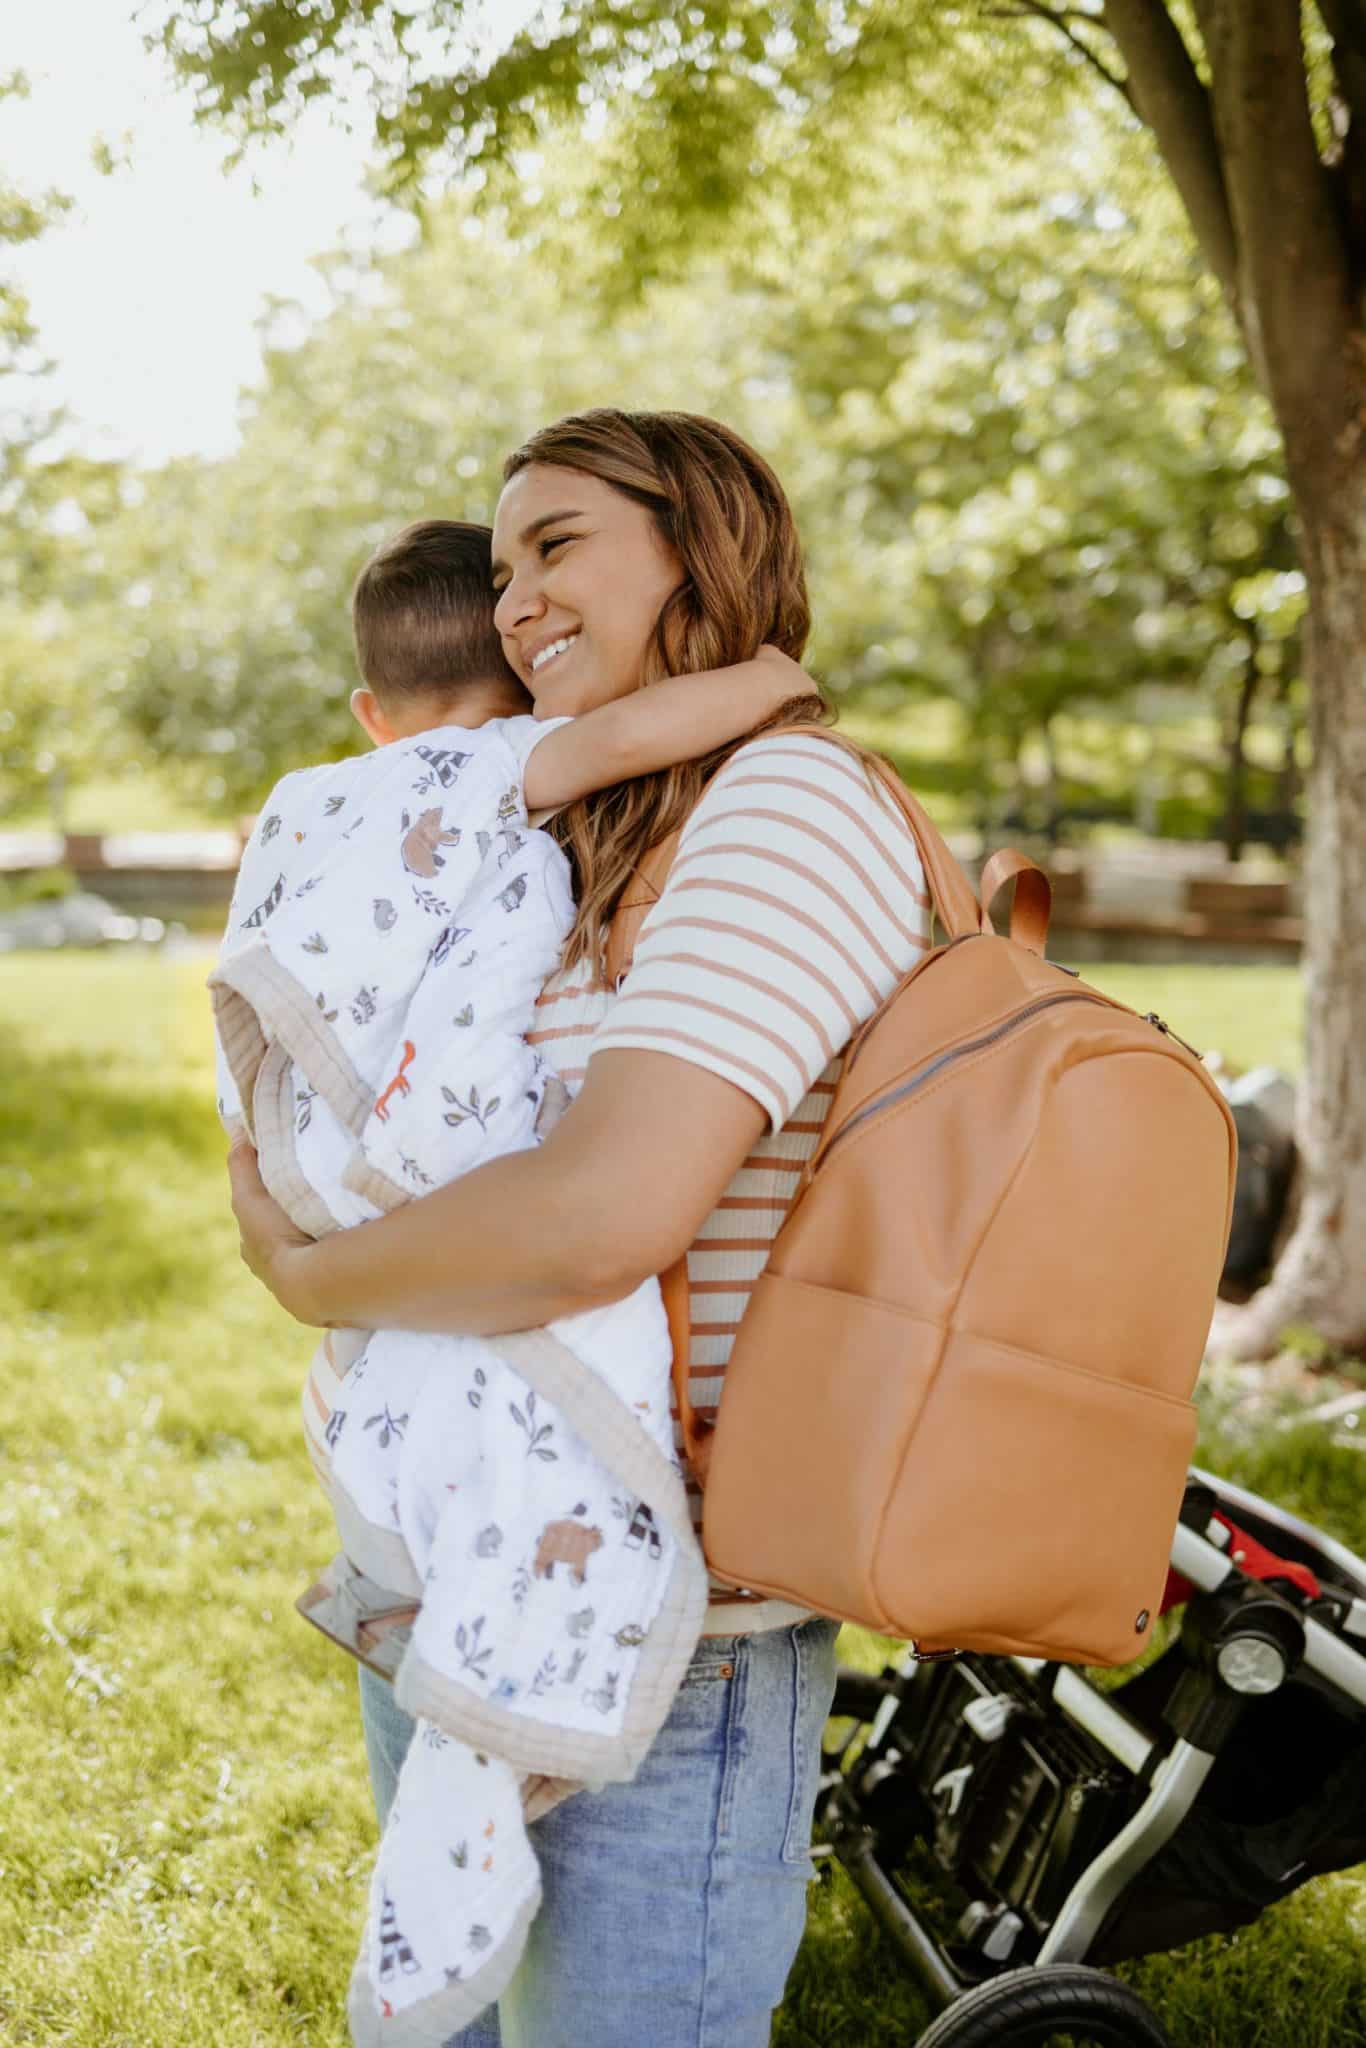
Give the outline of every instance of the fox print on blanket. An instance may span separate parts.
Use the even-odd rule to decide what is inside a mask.
[[[411,1040],[405,1040],[401,1059],[393,1077],[376,1101],[374,1114],[382,1121],[387,1121],[389,1113],[388,1104],[394,1094],[408,1095],[411,1091],[411,1084],[406,1077],[407,1070],[416,1057],[416,1048]]]

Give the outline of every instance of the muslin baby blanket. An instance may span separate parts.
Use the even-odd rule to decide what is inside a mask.
[[[357,2044],[443,2043],[498,1997],[514,1970],[541,1892],[525,1814],[548,1803],[544,1781],[597,1784],[632,1777],[669,1709],[705,1616],[706,1579],[671,1441],[668,1325],[653,1281],[622,1303],[499,1340],[376,1331],[328,1396],[325,1473],[347,1558],[370,1578],[421,1604],[395,1683],[397,1700],[419,1719],[372,1874],[368,1919],[348,2005]],[[227,1127],[253,1136],[266,1185],[300,1227],[315,1235],[372,1218],[506,1150],[531,1144],[551,1076],[522,1036],[574,915],[565,860],[551,839],[529,827],[521,784],[527,755],[551,727],[528,718],[436,730],[360,758],[287,776],[272,793],[244,855],[220,964],[210,978],[220,1046],[220,1109]]]

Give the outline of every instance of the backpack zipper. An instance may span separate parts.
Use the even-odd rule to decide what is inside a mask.
[[[871,1117],[896,1106],[951,1064],[997,1042],[1045,1010],[1066,1003],[1086,1002],[1111,1007],[1103,997],[1078,990],[1062,992],[1036,1000],[986,1034],[938,1055],[924,1067],[886,1094],[859,1110],[832,1140],[819,1163],[822,1167],[851,1134]]]

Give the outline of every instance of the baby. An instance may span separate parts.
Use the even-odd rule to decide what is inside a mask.
[[[567,861],[531,819],[593,791],[709,752],[757,726],[808,685],[801,670],[774,649],[724,672],[665,680],[575,718],[537,722],[494,632],[489,529],[432,520],[400,532],[361,571],[352,602],[362,686],[351,702],[376,751],[286,776],[269,797],[243,858],[221,962],[211,979],[220,1043],[220,1113],[255,1141],[266,1186],[310,1235],[366,1221],[502,1151],[532,1144],[557,1086],[523,1036],[574,916]],[[504,1340],[388,1332],[328,1334],[304,1397],[310,1442],[351,1566],[419,1610],[395,1680],[398,1700],[420,1718],[376,1863],[367,1936],[350,1997],[353,2038],[405,2044],[457,2032],[502,1991],[539,1902],[539,1873],[523,1820],[542,1782],[630,1778],[666,1713],[702,1622],[707,1585],[671,1443],[668,1327],[654,1282],[619,1303]]]

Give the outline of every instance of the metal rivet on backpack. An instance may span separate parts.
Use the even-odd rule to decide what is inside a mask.
[[[1147,1629],[1150,1619],[1149,1611],[1145,1609],[1139,1612],[1135,1624],[1135,1632],[1141,1634]]]

